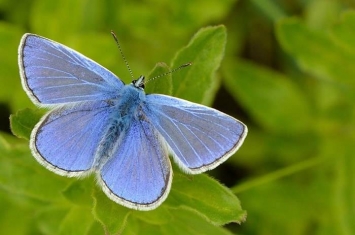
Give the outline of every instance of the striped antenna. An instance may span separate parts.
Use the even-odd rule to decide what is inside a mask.
[[[133,80],[134,79],[135,79],[133,75],[132,71],[125,57],[120,45],[116,35],[112,29],[111,32],[111,33],[114,39],[115,40],[119,50],[121,54],[123,61],[124,59],[124,63],[125,63],[128,70]]]
[[[178,66],[180,67],[175,68],[170,71],[167,72],[156,76],[145,81],[144,84],[146,84],[148,82],[164,76],[168,75],[177,71],[188,66],[192,65],[192,62],[187,62],[189,63],[186,63],[182,65]]]

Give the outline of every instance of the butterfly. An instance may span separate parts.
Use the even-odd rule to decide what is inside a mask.
[[[35,105],[51,109],[35,126],[30,136],[30,147],[32,154],[41,165],[59,175],[71,177],[79,177],[94,173],[105,194],[112,200],[126,207],[138,210],[151,210],[157,208],[167,197],[172,183],[172,170],[169,153],[184,173],[197,174],[213,169],[233,155],[242,144],[247,134],[247,127],[241,122],[215,109],[170,96],[159,94],[144,94],[145,77],[141,76],[137,79],[126,85],[111,72],[78,52],[52,40],[33,34],[26,34],[22,37],[19,47],[18,56],[21,81],[24,90]]]

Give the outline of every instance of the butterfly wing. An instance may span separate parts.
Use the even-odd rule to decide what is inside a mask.
[[[123,137],[118,142],[111,158],[104,164],[100,170],[99,176],[104,192],[113,200],[118,203],[130,208],[140,210],[150,210],[155,208],[163,202],[169,193],[172,177],[172,172],[170,162],[168,158],[168,152],[167,148],[162,140],[160,135],[150,123],[143,119],[141,120],[133,120]]]
[[[236,152],[243,142],[247,133],[247,127],[241,122],[217,110],[176,98],[168,96],[154,94],[152,95],[147,95],[146,100],[147,104],[144,111],[149,119],[164,138],[169,146],[175,160],[184,171],[195,174],[200,173],[214,168],[223,162]]]
[[[115,75],[95,62],[79,53],[61,44],[39,36],[31,34],[25,34],[22,38],[19,48],[19,64],[22,84],[24,89],[33,102],[40,105],[62,104],[70,102],[86,101],[91,100],[102,100],[109,99],[115,96],[115,92],[124,85]]]
[[[42,118],[40,122],[36,125],[31,134],[30,145],[32,153],[38,161],[48,169],[60,175],[73,176],[78,176],[85,173],[91,169],[96,158],[96,152],[99,144],[104,132],[107,128],[111,116],[109,103],[104,101],[82,103],[71,107],[63,107],[54,109]]]

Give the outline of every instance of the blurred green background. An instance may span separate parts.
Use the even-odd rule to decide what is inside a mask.
[[[0,129],[0,234],[70,234],[108,234],[114,231],[124,234],[201,234],[207,231],[197,229],[211,224],[209,234],[355,234],[355,92],[355,13],[353,0],[236,0],[173,1],[163,0],[118,1],[108,0],[64,0],[60,1],[40,0],[0,0]],[[31,156],[26,140],[11,136],[9,116],[25,108],[35,108],[22,89],[17,64],[17,49],[22,35],[27,32],[38,34],[64,44],[84,54],[115,73],[127,84],[131,79],[110,34],[111,29],[115,31],[135,76],[150,73],[157,62],[164,62],[170,65],[178,50],[186,46],[195,33],[204,27],[224,24],[226,28],[227,42],[220,68],[213,76],[209,96],[200,101],[237,118],[248,125],[249,133],[244,144],[238,152],[226,162],[208,174],[229,188],[239,199],[242,207],[247,213],[247,220],[241,224],[229,223],[220,228],[226,222],[241,222],[241,219],[220,219],[219,223],[211,221],[207,212],[196,219],[192,207],[181,214],[177,209],[176,214],[164,207],[149,215],[131,212],[110,205],[104,220],[97,207],[100,203],[101,194],[92,202],[83,200],[86,189],[94,187],[94,179],[80,181],[57,176],[40,166]],[[55,203],[47,200],[52,189],[71,201]],[[34,169],[31,174],[22,171],[23,166]],[[41,197],[33,193],[32,187],[41,191]],[[173,215],[175,219],[165,220],[166,215]],[[38,182],[37,174],[47,180]],[[179,84],[175,77],[172,84]],[[177,180],[180,173],[175,169]],[[215,217],[221,218],[217,211]]]

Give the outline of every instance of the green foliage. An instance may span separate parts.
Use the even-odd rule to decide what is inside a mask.
[[[239,201],[231,191],[205,175],[187,176],[175,170],[174,180],[171,192],[166,202],[156,210],[145,212],[131,210],[119,205],[107,198],[99,187],[94,185],[95,180],[91,177],[82,180],[70,179],[58,176],[40,166],[31,156],[26,145],[6,148],[7,142],[3,138],[2,152],[6,155],[0,158],[0,162],[7,170],[0,173],[0,183],[6,192],[18,195],[22,203],[29,203],[32,210],[37,212],[38,225],[37,229],[46,234],[90,234],[91,227],[99,224],[102,230],[106,231],[110,234],[116,234],[122,232],[129,233],[131,228],[130,221],[138,221],[134,228],[140,227],[143,232],[146,226],[155,231],[165,235],[166,231],[176,230],[177,234],[180,227],[173,227],[175,223],[182,225],[183,230],[191,230],[191,234],[204,234],[207,230],[211,234],[228,234],[225,230],[214,225],[221,225],[231,222],[242,222],[245,217],[245,212],[241,210]],[[186,214],[190,223],[180,221]],[[13,178],[26,179],[13,182]],[[36,182],[31,185],[27,182]],[[31,207],[37,206],[37,209]]]
[[[27,109],[19,110],[17,113],[10,116],[10,123],[12,132],[15,136],[29,140],[30,138],[31,132],[35,125],[40,119],[40,117],[44,114],[38,110],[34,110],[26,108]]]
[[[284,132],[286,131],[295,133],[304,131],[310,126],[310,108],[305,96],[294,83],[282,75],[259,66],[254,65],[250,63],[239,61],[236,64],[234,59],[233,61],[226,61],[225,66],[223,70],[225,77],[226,88],[229,89],[230,93],[235,96],[255,118],[257,122],[265,128],[271,131]]]
[[[2,21],[0,25],[0,61],[2,70],[0,76],[0,109],[7,106],[12,114],[9,122],[14,136],[0,131],[0,234],[232,234],[355,234],[355,144],[355,107],[354,103],[355,73],[355,14],[353,2],[344,0],[325,1],[321,0],[300,1],[246,0],[169,1],[165,0],[142,1],[78,0],[49,1],[45,0],[21,1],[2,0],[0,4]],[[114,72],[127,84],[132,80],[109,32],[112,28],[116,33],[135,77],[142,74],[147,79],[158,76],[188,62],[192,62],[191,66],[146,83],[146,92],[172,95],[199,103],[211,105],[239,119],[248,125],[249,133],[242,148],[224,164],[210,172],[217,180],[206,174],[186,175],[175,166],[172,188],[167,200],[156,210],[145,212],[125,208],[108,199],[96,182],[94,175],[81,179],[61,177],[45,169],[31,155],[28,143],[32,129],[46,110],[35,108],[21,87],[17,62],[17,49],[22,33],[32,32],[62,43],[86,55]],[[223,225],[232,223],[227,229]]]
[[[355,73],[355,67],[351,65],[355,59],[354,51],[346,47],[342,46],[342,39],[330,36],[325,32],[314,30],[308,27],[299,20],[294,18],[289,18],[279,22],[277,26],[277,35],[282,47],[296,59],[302,69],[307,72],[322,79],[327,79],[351,85],[354,85],[354,79],[349,75]],[[335,32],[334,35],[338,35]]]
[[[176,67],[187,62],[192,62],[191,67],[175,74],[173,80],[174,90],[173,92],[174,96],[199,103],[206,103],[206,100],[210,100],[213,95],[216,91],[215,87],[218,83],[214,75],[220,64],[223,56],[226,42],[226,30],[224,26],[218,26],[214,27],[210,27],[200,30],[192,39],[188,45],[177,53],[177,55],[173,61],[173,67]],[[198,93],[196,91],[198,87]]]
[[[148,77],[148,81],[147,86],[146,84],[145,92],[148,94],[156,93],[160,94],[171,95],[172,93],[172,74],[169,73],[170,70],[168,66],[164,63],[158,63],[153,69]],[[153,79],[153,80],[149,81],[149,79]],[[168,73],[170,74],[165,74]],[[157,77],[154,79],[153,78]]]

